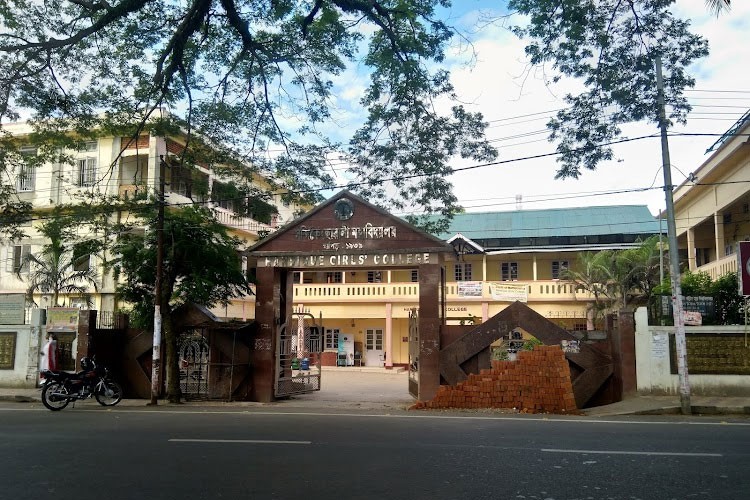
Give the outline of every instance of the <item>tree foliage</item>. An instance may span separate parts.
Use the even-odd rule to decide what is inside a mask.
[[[703,317],[704,324],[713,324],[728,325],[745,323],[745,299],[740,293],[737,272],[729,272],[713,280],[709,274],[701,271],[693,272],[688,270],[682,276],[681,288],[684,296],[701,297],[713,297],[714,317]],[[655,294],[671,295],[671,283],[667,279],[655,290]],[[666,320],[671,323],[671,318]]]
[[[226,233],[226,228],[217,222],[208,209],[190,206],[166,211],[164,226],[164,251],[162,285],[162,294],[160,302],[166,351],[165,362],[168,373],[167,395],[171,401],[179,401],[178,361],[176,356],[177,336],[173,328],[172,311],[181,305],[190,302],[209,307],[226,303],[229,299],[251,293],[248,282],[242,270],[240,257],[237,252],[238,242]],[[155,230],[145,233],[133,231],[122,236],[115,247],[120,257],[115,266],[116,272],[124,278],[118,287],[118,292],[123,299],[133,305],[133,324],[143,327],[151,327],[154,311],[156,272],[157,238]]]
[[[686,70],[692,63],[708,54],[708,45],[705,39],[689,31],[689,22],[674,17],[670,9],[675,0],[652,0],[641,2],[606,0],[593,2],[577,0],[509,0],[509,7],[528,17],[529,25],[515,27],[515,32],[528,40],[526,52],[532,66],[551,64],[556,73],[554,82],[565,76],[574,78],[585,84],[585,91],[577,95],[567,94],[564,99],[568,105],[549,122],[550,140],[558,140],[558,178],[578,178],[583,169],[594,170],[602,161],[614,159],[611,145],[622,138],[621,124],[642,121],[658,123],[658,110],[655,63],[657,57],[661,58],[664,70],[664,93],[670,121],[684,123],[690,108],[684,94],[685,89],[693,87],[695,82]]]
[[[659,282],[659,259],[658,236],[653,236],[641,242],[637,247],[621,250],[604,250],[597,252],[580,252],[577,261],[572,268],[564,271],[563,278],[574,282],[577,288],[589,292],[595,300],[590,305],[595,318],[612,309],[629,306],[634,307],[647,304]]]
[[[320,189],[342,183],[384,205],[420,207],[428,212],[450,214],[458,208],[447,177],[453,155],[485,160],[495,157],[495,150],[482,138],[485,125],[480,114],[469,113],[456,101],[448,75],[440,66],[454,31],[436,16],[436,8],[449,5],[448,0],[285,0],[265,1],[235,0],[48,0],[13,0],[0,7],[0,122],[31,115],[39,130],[48,133],[74,130],[78,134],[95,129],[104,134],[127,126],[139,129],[166,108],[183,119],[179,125],[189,132],[199,130],[203,143],[253,166],[254,170],[273,174],[271,189],[281,188],[312,201]],[[343,83],[358,71],[370,79],[358,104],[342,100]],[[334,179],[327,162],[333,154],[355,165]],[[234,168],[233,175],[249,180],[253,174]]]
[[[98,289],[98,274],[90,262],[90,258],[103,250],[102,243],[90,234],[88,238],[80,239],[76,233],[78,218],[63,213],[62,209],[58,208],[51,217],[41,224],[40,233],[49,240],[38,254],[29,254],[24,257],[23,267],[28,266],[28,274],[23,274],[17,269],[17,276],[27,282],[27,301],[33,302],[34,294],[51,295],[51,307],[61,306],[60,297],[80,296],[87,298],[90,288]]]

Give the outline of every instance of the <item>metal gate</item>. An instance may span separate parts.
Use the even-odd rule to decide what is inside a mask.
[[[409,333],[409,391],[412,396],[418,398],[419,394],[419,356],[420,352],[419,337],[419,332],[418,309],[414,308],[409,311],[408,329]]]
[[[178,342],[178,350],[180,373],[180,390],[185,399],[204,399],[208,397],[209,344],[201,329],[200,331],[191,331],[181,335]]]
[[[280,326],[278,330],[275,385],[275,397],[281,397],[320,390],[321,386],[322,344],[322,325],[316,324],[314,316],[310,313],[294,312],[289,322]]]

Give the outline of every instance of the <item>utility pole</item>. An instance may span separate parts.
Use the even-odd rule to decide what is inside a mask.
[[[164,239],[163,235],[164,223],[164,205],[165,183],[164,179],[165,171],[165,164],[163,155],[160,155],[159,168],[159,187],[156,228],[157,238],[156,272],[154,298],[154,323],[152,359],[152,380],[150,405],[158,405],[157,400],[160,392],[161,384],[161,349],[162,327],[161,304],[161,295],[163,267],[163,251]]]
[[[668,145],[667,128],[661,59],[659,55],[656,60],[656,70],[659,113],[659,123],[661,135],[661,144],[666,205],[669,255],[671,271],[672,299],[674,323],[676,328],[675,337],[681,410],[682,414],[687,415],[691,414],[690,390],[687,365],[687,356],[680,271],[673,198],[673,189],[671,177],[671,164]]]

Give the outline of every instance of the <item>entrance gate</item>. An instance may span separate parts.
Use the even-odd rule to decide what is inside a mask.
[[[322,353],[322,325],[315,324],[315,318],[311,313],[294,312],[289,322],[280,326],[277,333],[277,361],[274,392],[276,397],[280,397],[317,391],[321,389]]]
[[[408,384],[409,393],[417,399],[419,395],[419,354],[420,350],[419,343],[419,333],[418,310],[416,308],[409,310],[409,317],[408,330],[409,334],[408,338],[409,342],[409,380]]]
[[[183,396],[187,399],[204,399],[208,397],[209,344],[202,331],[190,331],[180,336],[178,343],[178,352],[180,367],[180,389]]]

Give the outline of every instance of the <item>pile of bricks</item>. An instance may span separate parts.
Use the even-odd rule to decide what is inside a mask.
[[[468,379],[453,386],[440,386],[434,400],[424,402],[419,401],[412,408],[417,409],[460,408],[504,408],[526,413],[573,413],[577,412],[568,363],[560,347],[539,345],[532,351],[522,351],[518,353],[516,361],[492,361],[492,369],[483,369],[480,374],[470,374]]]

